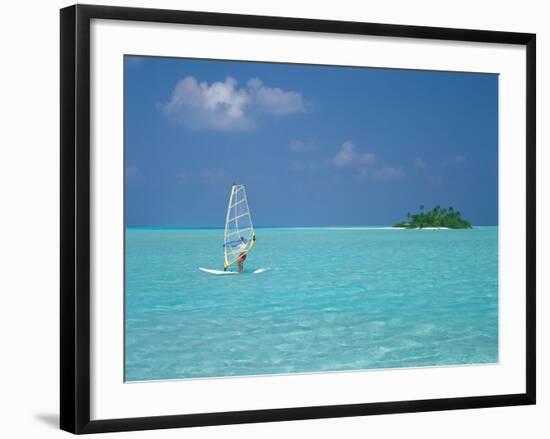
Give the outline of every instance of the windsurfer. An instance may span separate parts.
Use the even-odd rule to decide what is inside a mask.
[[[243,236],[240,239],[240,243],[239,245],[241,252],[237,261],[238,265],[238,272],[241,274],[244,268],[244,260],[245,262],[247,256],[246,253],[246,249],[247,245],[246,241]]]

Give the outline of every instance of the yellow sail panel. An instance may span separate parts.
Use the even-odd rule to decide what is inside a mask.
[[[244,185],[236,185],[234,184],[231,189],[227,211],[224,235],[224,269],[235,263],[244,255],[246,255],[253,247],[255,243],[255,234],[247,198],[245,187]]]

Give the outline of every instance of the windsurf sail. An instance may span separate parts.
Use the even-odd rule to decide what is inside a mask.
[[[231,265],[237,262],[240,257],[244,254],[248,254],[253,247],[256,239],[246,193],[244,185],[233,184],[229,198],[224,235],[224,270]]]

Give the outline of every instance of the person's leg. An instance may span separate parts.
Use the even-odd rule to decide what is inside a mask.
[[[240,260],[238,262],[238,271],[240,274],[243,270],[243,262],[244,261]]]

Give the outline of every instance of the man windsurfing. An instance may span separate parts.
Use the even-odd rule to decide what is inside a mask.
[[[241,252],[238,259],[237,258],[238,268],[238,272],[242,274],[244,267],[244,260],[245,262],[247,256],[246,253],[247,243],[245,239],[241,235],[239,247],[241,251]]]

